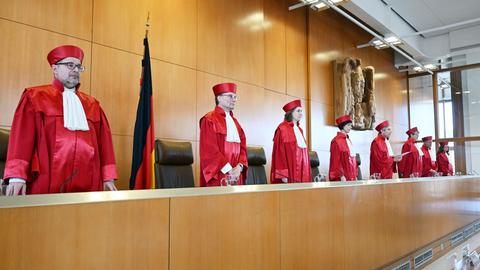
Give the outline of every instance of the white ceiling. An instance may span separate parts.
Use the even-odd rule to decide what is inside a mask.
[[[480,0],[382,0],[386,3],[410,24],[419,31],[435,28],[478,18],[480,17]],[[424,36],[432,36],[449,32],[447,31],[436,32],[427,34]],[[476,24],[471,24],[462,27],[470,26]]]

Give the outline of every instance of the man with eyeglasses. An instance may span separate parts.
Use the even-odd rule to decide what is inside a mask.
[[[8,182],[7,195],[33,194],[111,190],[117,190],[113,182],[117,178],[117,174],[110,128],[106,117],[97,100],[79,90],[80,86],[80,75],[85,69],[82,63],[84,52],[78,47],[70,45],[64,45],[54,49],[48,54],[47,59],[53,71],[54,79],[50,85],[46,85],[27,88],[23,93],[13,119],[8,148],[4,177]]]
[[[237,120],[233,115],[233,111],[237,100],[236,92],[237,88],[236,84],[232,83],[222,83],[214,86],[213,91],[215,95],[215,100],[216,106],[214,110],[208,113],[200,119],[200,184],[202,187],[207,186],[220,186],[227,176],[238,180],[237,184],[242,185],[246,177],[248,162],[247,163],[246,140],[244,132]]]

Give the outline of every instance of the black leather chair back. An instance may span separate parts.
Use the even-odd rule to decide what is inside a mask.
[[[360,169],[361,162],[361,158],[359,153],[356,153],[357,168],[358,170],[357,180],[361,180],[363,179],[362,176],[361,167]]]
[[[156,140],[155,143],[156,148],[155,167],[156,184],[157,188],[171,188],[194,187],[194,178],[192,166],[193,162],[193,157],[192,146],[190,142],[179,142],[160,140]]]
[[[247,149],[248,169],[247,174],[247,178],[245,182],[246,185],[263,184],[267,184],[267,179],[264,166],[266,163],[266,159],[264,149],[261,147],[248,147]]]
[[[320,175],[319,168],[320,163],[319,160],[318,155],[316,151],[309,151],[310,163],[311,170],[312,176],[312,183],[314,180],[314,178]]]
[[[4,174],[5,165],[7,157],[8,145],[9,135],[10,131],[5,129],[0,129],[0,178],[3,178]]]

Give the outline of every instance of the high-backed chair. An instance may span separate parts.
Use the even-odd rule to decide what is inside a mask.
[[[161,140],[156,140],[155,143],[156,150],[155,161],[155,168],[156,184],[157,188],[171,188],[194,187],[194,178],[192,166],[193,162],[193,157],[192,146],[190,142],[177,142]]]
[[[8,145],[9,135],[10,131],[5,129],[0,129],[0,179],[2,179],[4,175],[5,164],[6,162]]]
[[[357,168],[358,170],[357,180],[361,180],[363,179],[362,176],[361,167],[360,169],[361,162],[361,158],[359,153],[356,153]]]
[[[315,177],[316,177],[320,175],[319,168],[319,164],[320,166],[318,155],[316,151],[309,151],[310,163],[312,178],[312,182],[314,181]]]
[[[267,184],[267,179],[264,166],[266,163],[266,159],[264,149],[261,147],[247,147],[247,153],[248,165],[247,178],[245,182],[246,185],[263,184]]]

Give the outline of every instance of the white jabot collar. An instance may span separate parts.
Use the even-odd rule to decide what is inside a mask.
[[[75,92],[75,88],[70,89],[65,87],[63,93],[63,105],[64,123],[64,127],[72,131],[79,130],[85,131],[89,130],[84,109],[79,98]]]
[[[296,123],[293,123],[293,127],[296,140],[297,144],[298,147],[302,148],[306,148],[306,143],[304,138],[301,132]]]
[[[226,141],[229,142],[235,142],[239,143],[241,142],[237,128],[234,121],[229,112],[225,112],[226,118],[225,116],[227,130]]]
[[[393,150],[389,141],[389,139],[385,138],[385,142],[387,147],[389,157],[390,156],[394,156],[394,154]]]

